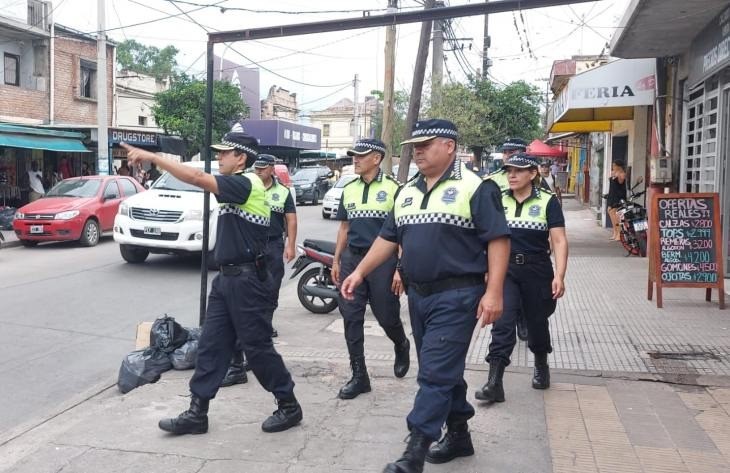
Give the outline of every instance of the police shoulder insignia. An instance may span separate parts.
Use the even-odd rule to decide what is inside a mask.
[[[281,198],[280,197],[278,193],[273,193],[272,196],[272,200],[277,201]]]
[[[411,197],[406,197],[401,205],[401,207],[406,207],[412,205],[413,201],[413,198]]]
[[[444,192],[442,197],[442,201],[447,204],[455,202],[458,191],[455,187],[448,187]]]
[[[376,201],[381,202],[385,202],[387,198],[387,192],[383,190],[382,190],[378,192],[376,196]]]
[[[356,204],[354,203],[347,203],[346,208],[348,210],[354,210],[356,208]]]
[[[528,212],[529,216],[534,217],[539,216],[541,208],[539,205],[531,205]]]

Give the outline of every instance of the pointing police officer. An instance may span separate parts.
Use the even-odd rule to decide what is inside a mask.
[[[333,279],[338,283],[348,277],[360,262],[379,233],[384,221],[393,207],[394,199],[399,189],[399,183],[379,169],[386,151],[385,145],[378,139],[360,139],[348,153],[353,159],[355,172],[361,177],[350,182],[344,187],[336,218],[340,222],[332,271]],[[353,377],[339,390],[339,399],[352,399],[363,393],[372,391],[364,357],[364,315],[368,302],[376,319],[394,345],[395,354],[394,375],[399,378],[406,375],[410,364],[409,353],[410,345],[400,318],[400,304],[399,297],[402,291],[400,277],[396,270],[397,259],[394,254],[371,272],[362,285],[355,291],[352,299],[340,297],[339,307],[344,323],[344,331]]]
[[[509,189],[503,192],[502,200],[508,224],[512,233],[510,262],[504,291],[504,315],[494,324],[487,359],[490,366],[487,383],[476,393],[477,399],[494,402],[504,402],[503,374],[515,345],[515,316],[519,310],[524,314],[528,327],[528,346],[535,358],[532,387],[536,389],[547,389],[551,383],[547,358],[552,350],[548,318],[555,311],[557,299],[564,294],[564,281],[568,256],[568,245],[565,232],[565,221],[557,196],[540,187],[537,159],[520,152],[510,157],[505,163],[505,170],[508,177]],[[554,272],[550,257],[550,241],[554,249],[556,268]]]
[[[497,186],[471,172],[456,157],[458,133],[454,124],[445,120],[435,119],[417,122],[407,143],[414,143],[414,158],[421,174],[405,185],[396,197],[394,207],[368,254],[341,286],[343,297],[353,299],[358,288],[375,269],[388,260],[402,247],[402,276],[407,290],[412,329],[419,360],[418,390],[411,413],[406,417],[411,439],[402,457],[386,466],[384,472],[419,473],[423,471],[424,462],[441,463],[474,453],[467,422],[475,413],[466,398],[467,386],[464,378],[465,360],[473,331],[478,320],[482,326],[495,322],[502,312],[503,285],[509,254],[509,235]],[[489,280],[485,291],[485,274],[488,268]],[[447,433],[441,438],[443,424],[447,426]],[[439,442],[429,449],[430,444],[440,438]]]
[[[174,434],[198,434],[208,432],[208,402],[214,398],[229,365],[236,338],[240,340],[247,355],[254,374],[262,386],[275,395],[279,408],[262,423],[262,431],[275,432],[289,429],[302,420],[302,410],[294,395],[294,383],[281,358],[274,348],[271,338],[272,327],[268,315],[271,309],[271,277],[263,262],[270,217],[270,211],[266,201],[264,185],[255,174],[242,172],[256,158],[258,143],[255,138],[240,132],[230,132],[225,135],[221,143],[212,147],[218,152],[219,176],[215,176],[125,144],[130,164],[150,162],[181,180],[215,194],[220,205],[214,258],[220,265],[220,273],[213,279],[208,301],[208,308],[200,339],[195,371],[189,383],[191,394],[190,408],[175,418],[163,419],[158,423],[161,429]]]

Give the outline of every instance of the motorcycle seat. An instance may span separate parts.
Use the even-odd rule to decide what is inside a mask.
[[[303,243],[304,247],[310,248],[314,250],[334,255],[336,246],[335,242],[323,240],[305,239]]]

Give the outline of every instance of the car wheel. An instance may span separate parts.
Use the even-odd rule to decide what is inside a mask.
[[[100,235],[100,228],[98,222],[92,219],[86,221],[81,234],[80,244],[85,247],[91,247],[97,245],[99,241]]]
[[[39,241],[27,240],[20,240],[21,244],[25,247],[29,247],[28,248],[37,246],[38,242]]]
[[[322,218],[325,219],[329,219],[329,215],[323,210],[322,211]]]
[[[312,203],[314,205],[318,205],[319,197],[319,193],[317,192],[315,192],[313,196]]]
[[[129,263],[136,264],[143,263],[149,255],[149,251],[142,248],[138,248],[130,246],[131,245],[120,244],[120,252],[122,257],[125,261]]]

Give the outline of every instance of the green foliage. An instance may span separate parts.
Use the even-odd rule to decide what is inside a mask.
[[[190,156],[198,153],[203,147],[205,127],[205,104],[206,82],[182,76],[172,83],[171,87],[166,91],[156,94],[156,102],[152,109],[153,114],[157,123],[166,133],[178,135],[186,142]],[[231,123],[248,116],[249,111],[248,107],[241,98],[239,89],[230,83],[222,81],[215,81],[213,89],[213,138],[214,142],[231,129]]]
[[[399,90],[394,92],[394,108],[393,121],[394,121],[392,142],[390,144],[395,155],[399,155],[400,146],[405,130],[405,121],[410,97],[408,92],[403,90]],[[382,136],[383,114],[383,110],[381,107],[373,119],[373,127],[375,131],[375,137],[379,138]],[[383,91],[373,90],[371,94],[383,101]]]
[[[158,79],[163,79],[174,75],[177,65],[176,56],[179,51],[175,46],[169,45],[162,49],[152,46],[147,46],[138,42],[133,39],[129,39],[118,44],[117,49],[117,61],[122,70],[130,71],[150,75]]]
[[[455,83],[442,85],[441,101],[430,108],[425,114],[430,117],[439,117],[452,120],[459,129],[460,143],[477,150],[498,146],[508,137],[520,137],[529,141],[540,136],[540,111],[541,93],[537,88],[521,80],[504,86],[499,86],[488,80],[472,78],[467,84]]]

